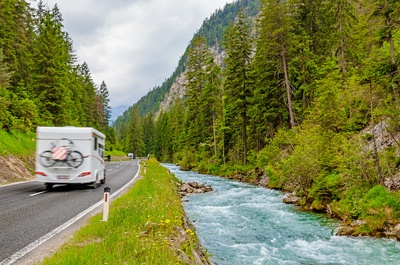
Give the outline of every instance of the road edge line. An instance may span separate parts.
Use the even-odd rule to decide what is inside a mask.
[[[64,230],[94,210],[98,207],[103,204],[103,199],[87,209],[66,222],[40,238],[30,244],[24,248],[15,253],[11,256],[0,262],[0,265],[9,265],[15,262],[36,248]],[[113,198],[119,194],[123,190],[133,183],[137,178],[140,174],[141,168],[138,160],[138,170],[135,176],[126,184],[115,192],[111,194],[111,198]]]

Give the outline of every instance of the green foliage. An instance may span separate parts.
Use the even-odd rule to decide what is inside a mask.
[[[310,188],[309,195],[313,200],[312,208],[316,208],[316,204],[318,201],[318,209],[326,209],[326,206],[333,201],[339,201],[343,196],[343,192],[345,191],[344,186],[344,182],[343,177],[337,172],[333,171],[326,175],[323,171],[317,177],[314,182],[313,186]]]
[[[12,130],[13,131],[8,131],[0,130],[0,156],[8,156],[12,155],[25,156],[31,156],[35,153],[36,147],[36,138],[35,133],[27,132],[16,131]]]
[[[236,22],[231,24],[225,36],[224,44],[226,52],[225,64],[224,101],[225,109],[224,126],[231,129],[224,134],[224,140],[228,144],[227,148],[231,149],[232,153],[227,152],[229,158],[237,163],[241,161],[245,166],[247,162],[248,123],[250,119],[248,115],[252,92],[250,79],[251,65],[252,59],[251,57],[253,45],[253,39],[252,39],[249,19],[243,12],[239,12]]]
[[[392,209],[394,215],[391,217],[398,219],[400,216],[400,197],[395,193],[387,191],[385,187],[378,185],[370,189],[360,201],[364,208],[364,215],[374,214],[381,214],[388,208]]]

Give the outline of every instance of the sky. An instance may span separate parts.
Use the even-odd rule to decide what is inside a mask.
[[[104,79],[110,96],[110,106],[114,108],[123,105],[131,106],[155,87],[161,85],[173,72],[190,41],[201,26],[204,20],[216,11],[235,0],[81,0],[77,1],[65,0],[43,0],[44,4],[51,8],[57,3],[63,18],[64,31],[68,33],[72,40],[79,64],[87,62],[94,82],[99,86]]]

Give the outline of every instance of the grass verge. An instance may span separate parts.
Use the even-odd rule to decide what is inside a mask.
[[[0,155],[3,156],[11,155],[24,156],[29,156],[34,154],[36,149],[36,138],[35,133],[27,132],[23,132],[13,131],[7,132],[3,130],[0,130]]]
[[[89,219],[88,223],[52,256],[45,259],[42,264],[164,264],[208,264],[206,257],[202,256],[196,235],[193,228],[189,228],[177,189],[177,179],[155,160],[146,161],[146,173],[142,172],[143,178],[139,179],[128,192],[111,203],[108,222],[102,222],[102,213]]]

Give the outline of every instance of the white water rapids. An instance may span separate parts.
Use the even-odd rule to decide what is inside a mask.
[[[339,223],[322,215],[313,214],[299,211],[295,206],[282,203],[283,193],[268,189],[213,176],[203,175],[193,172],[180,171],[178,166],[170,164],[162,164],[184,182],[196,181],[200,184],[205,183],[212,186],[215,191],[208,193],[185,196],[184,210],[196,228],[196,232],[202,245],[211,256],[210,261],[215,265],[280,264],[305,264],[309,265],[314,264],[334,265],[339,264],[369,264],[373,265],[390,264],[400,264],[400,243],[394,240],[363,237],[351,237],[335,236],[335,229]]]

